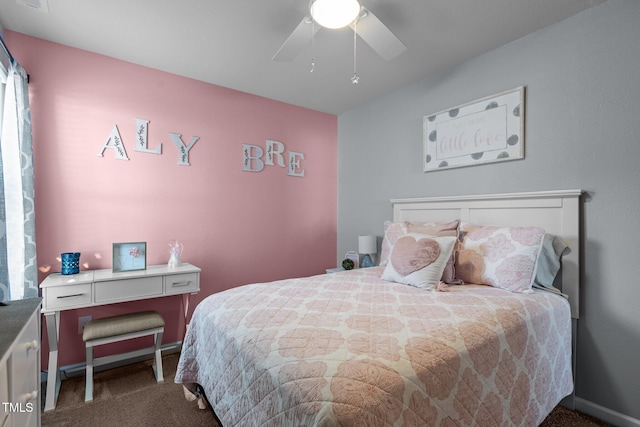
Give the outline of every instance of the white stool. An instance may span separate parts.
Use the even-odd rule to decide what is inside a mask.
[[[146,311],[92,320],[86,323],[83,333],[83,338],[85,342],[86,356],[86,380],[85,401],[93,401],[93,367],[116,360],[113,356],[106,356],[93,360],[93,347],[101,345],[155,334],[154,345],[155,356],[153,364],[153,368],[157,382],[164,382],[160,347],[165,323],[159,312],[153,311]]]

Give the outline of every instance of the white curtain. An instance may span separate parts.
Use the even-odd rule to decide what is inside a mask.
[[[2,61],[0,77],[2,81],[0,92],[0,213],[0,301],[13,300],[38,296],[37,270],[35,236],[34,185],[32,140],[27,75],[24,69],[10,56],[5,48],[2,54],[6,54],[8,61]]]

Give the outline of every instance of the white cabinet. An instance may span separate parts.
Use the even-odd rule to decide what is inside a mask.
[[[0,335],[0,346],[2,357],[0,361],[0,427],[25,427],[40,426],[40,306],[41,302],[40,298],[29,299],[9,302],[7,306],[0,307],[0,321],[2,328]]]

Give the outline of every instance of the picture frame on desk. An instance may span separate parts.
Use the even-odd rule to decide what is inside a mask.
[[[125,242],[121,243],[113,243],[112,272],[118,272],[126,271],[145,270],[146,268],[146,242]]]
[[[359,255],[357,252],[353,251],[350,251],[345,254],[345,259],[349,259],[353,261],[354,265],[354,269],[360,268],[359,267]]]

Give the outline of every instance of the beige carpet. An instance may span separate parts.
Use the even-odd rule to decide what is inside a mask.
[[[186,402],[181,385],[173,383],[179,355],[171,354],[163,356],[163,363],[165,382],[160,384],[155,382],[150,360],[94,374],[94,400],[88,403],[84,403],[84,377],[63,380],[55,411],[42,413],[42,427],[83,426],[89,427],[116,426],[120,427],[135,426],[161,427],[166,426],[207,426],[220,427],[211,409],[199,410],[195,402]],[[540,427],[590,427],[607,426],[607,424],[586,415],[558,406]]]
[[[151,427],[172,426],[218,426],[215,417],[210,409],[200,410],[195,402],[187,402],[183,395],[182,385],[173,383],[179,355],[176,353],[163,356],[164,383],[156,383],[150,360],[101,372],[94,375],[94,401],[84,403],[85,383],[85,376],[63,380],[55,411],[42,412],[42,427],[53,426],[57,427],[68,426],[91,426],[106,427],[147,426]]]

